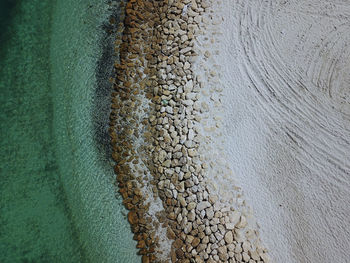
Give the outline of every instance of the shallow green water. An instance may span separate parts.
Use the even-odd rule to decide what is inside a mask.
[[[139,262],[136,251],[120,199],[116,200],[112,173],[108,158],[108,149],[103,145],[108,141],[106,137],[103,116],[107,116],[108,98],[106,84],[101,81],[104,72],[108,72],[109,68],[99,62],[102,55],[104,34],[101,25],[106,21],[109,14],[108,7],[105,2],[84,0],[66,1],[31,0],[33,1],[20,1],[15,5],[5,5],[6,1],[0,3],[2,12],[0,39],[0,87],[1,91],[0,104],[0,144],[0,262]]]

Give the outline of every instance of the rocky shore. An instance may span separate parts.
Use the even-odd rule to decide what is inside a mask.
[[[201,152],[204,142],[200,127],[203,114],[209,111],[208,104],[200,100],[204,84],[193,69],[199,59],[208,58],[212,54],[199,50],[196,41],[202,31],[203,22],[211,11],[211,2],[204,0],[158,0],[129,0],[125,5],[125,16],[116,45],[116,50],[119,54],[119,60],[115,65],[115,78],[110,80],[113,84],[112,111],[110,117],[110,134],[118,186],[125,206],[129,210],[128,217],[143,262],[269,262],[266,249],[261,246],[257,231],[249,225],[246,215],[233,204],[225,201],[215,193],[208,183],[208,174],[212,171]],[[157,202],[163,206],[157,211],[149,208]],[[169,251],[163,249],[162,242],[170,242]],[[213,76],[217,73],[212,70],[209,75]]]

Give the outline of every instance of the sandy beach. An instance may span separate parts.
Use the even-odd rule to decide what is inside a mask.
[[[217,138],[213,139],[209,151],[222,159],[232,171],[233,176],[219,180],[212,178],[218,188],[222,189],[228,184],[241,187],[247,202],[252,208],[256,220],[260,228],[261,239],[275,262],[348,262],[350,243],[349,237],[350,211],[348,207],[350,199],[350,149],[349,60],[350,50],[348,46],[350,27],[348,14],[350,5],[343,1],[332,2],[324,1],[223,1],[217,4],[212,14],[214,23],[208,23],[206,37],[214,43],[200,39],[201,46],[213,55],[200,61],[198,70],[204,76],[214,68],[218,75],[202,100],[214,105],[216,99],[220,101],[218,108],[211,107],[205,124],[209,126],[216,123],[213,117],[221,119],[220,128],[216,130]]]

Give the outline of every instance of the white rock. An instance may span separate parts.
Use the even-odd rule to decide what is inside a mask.
[[[245,216],[243,215],[242,214],[240,221],[237,225],[238,228],[243,228],[247,225],[247,221]]]
[[[233,223],[235,225],[238,223],[241,216],[241,213],[237,211],[236,211],[229,213],[229,217],[230,223]]]
[[[192,149],[189,149],[188,151],[188,155],[191,157],[195,157],[197,154],[196,150]]]
[[[197,93],[190,92],[192,93],[187,93],[186,95],[186,99],[192,100],[196,100],[197,94]]]
[[[187,82],[184,87],[185,92],[191,92],[193,88],[193,81],[191,80]]]
[[[173,114],[173,108],[171,106],[167,106],[166,108],[166,112],[170,114]]]
[[[270,259],[268,255],[264,253],[262,254],[260,254],[260,256],[264,263],[269,263],[270,261]]]
[[[250,258],[251,257],[247,254],[249,253],[243,252],[242,255],[244,262],[249,262]]]
[[[188,134],[187,138],[188,136],[188,140],[193,140],[195,135],[195,132],[191,129],[189,129]]]
[[[211,206],[211,204],[207,201],[203,201],[199,203],[198,203],[197,208],[199,211],[203,211],[202,210],[207,208]]]
[[[206,209],[206,213],[207,217],[209,220],[213,218],[214,216],[214,212],[213,207],[210,207]]]
[[[232,231],[228,231],[225,235],[225,236],[224,238],[226,243],[228,244],[232,244],[233,240],[233,236]]]
[[[231,223],[226,223],[225,225],[226,229],[231,230],[233,230],[235,228],[235,224]]]
[[[184,100],[183,103],[184,105],[189,106],[193,105],[195,103],[191,100]]]

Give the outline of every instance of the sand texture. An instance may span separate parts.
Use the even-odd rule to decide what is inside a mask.
[[[221,194],[233,192],[232,185],[241,186],[248,202],[252,207],[260,228],[262,242],[268,247],[274,262],[349,262],[350,254],[349,224],[350,220],[350,119],[349,91],[350,87],[349,39],[350,26],[349,19],[350,3],[346,1],[308,1],[224,1],[216,3],[206,26],[206,37],[199,38],[203,59],[197,63],[197,72],[212,85],[204,85],[207,90],[201,100],[211,105],[202,128],[213,135],[208,150],[211,156],[216,156],[222,160],[220,167],[228,166],[232,176],[211,177]],[[214,69],[218,76],[210,73]]]

